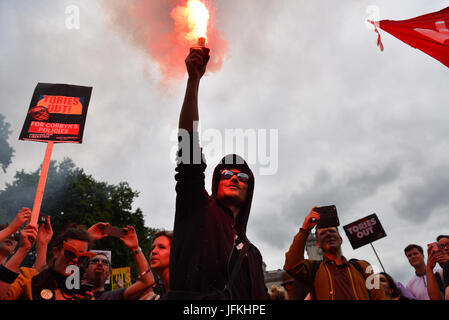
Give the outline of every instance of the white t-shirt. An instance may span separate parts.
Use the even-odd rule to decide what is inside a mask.
[[[409,292],[418,300],[430,300],[427,289],[427,279],[426,274],[419,276],[415,274],[413,278],[407,283],[406,287]],[[441,268],[437,267],[434,269],[434,273],[438,272],[441,273]]]

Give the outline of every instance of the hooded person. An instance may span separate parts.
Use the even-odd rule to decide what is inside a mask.
[[[192,49],[186,60],[189,76],[185,98],[181,112],[179,128],[179,147],[176,172],[176,211],[170,257],[170,289],[166,299],[212,299],[255,300],[270,299],[264,281],[262,262],[262,257],[259,251],[247,238],[246,231],[254,189],[254,175],[246,162],[239,155],[229,155],[223,158],[213,171],[211,196],[205,189],[205,171],[207,167],[202,155],[197,131],[193,129],[193,122],[198,121],[197,95],[199,86],[199,80],[204,73],[208,58],[208,49]]]

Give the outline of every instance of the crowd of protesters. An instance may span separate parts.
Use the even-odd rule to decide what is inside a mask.
[[[128,248],[136,263],[139,275],[134,283],[126,288],[121,288],[111,291],[105,291],[105,284],[111,275],[111,264],[107,254],[89,251],[94,241],[108,237],[104,232],[109,223],[100,222],[88,228],[74,224],[69,226],[55,238],[50,260],[46,261],[47,247],[53,236],[50,217],[38,227],[29,224],[31,211],[24,207],[10,224],[0,226],[0,299],[13,300],[154,300],[169,298],[170,282],[170,254],[174,233],[167,231],[158,231],[154,237],[152,247],[147,260],[139,245],[136,232],[132,226],[123,227],[124,235],[120,240]],[[282,287],[273,285],[270,289],[268,298],[274,300],[334,299],[339,300],[440,300],[449,299],[449,235],[439,235],[435,242],[428,245],[428,257],[426,262],[422,246],[410,244],[403,250],[415,274],[405,287],[383,271],[375,275],[374,282],[379,285],[369,288],[367,279],[373,275],[367,261],[348,259],[341,255],[342,240],[337,227],[316,229],[317,244],[323,251],[322,261],[304,259],[305,240],[311,230],[319,220],[319,214],[312,209],[287,252],[282,280]],[[68,289],[66,284],[70,265],[76,265],[81,271],[81,290]],[[34,244],[36,248],[36,260],[31,268],[19,267]],[[155,281],[154,274],[161,280],[159,284]],[[231,295],[230,299],[240,299]]]
[[[404,286],[384,272],[375,275],[368,261],[344,258],[341,249],[343,240],[337,227],[319,227],[320,213],[314,208],[307,215],[285,256],[282,287],[272,286],[269,292],[265,284],[261,252],[248,239],[246,231],[255,185],[254,176],[247,163],[236,154],[225,156],[213,171],[211,196],[205,190],[205,171],[207,166],[202,154],[195,122],[199,121],[198,102],[199,85],[210,57],[208,48],[192,48],[185,62],[188,73],[187,87],[179,119],[179,140],[178,163],[176,170],[176,208],[173,232],[161,231],[154,237],[151,252],[142,253],[135,229],[131,226],[123,227],[120,239],[133,257],[138,269],[138,278],[131,286],[111,291],[105,290],[105,283],[111,277],[112,265],[107,255],[90,251],[93,243],[108,236],[105,231],[109,226],[109,222],[99,222],[88,228],[78,225],[70,225],[55,237],[54,244],[50,249],[51,259],[47,260],[47,248],[53,236],[50,217],[39,226],[30,224],[31,210],[23,207],[9,225],[2,226],[0,232],[0,299],[13,300],[196,300],[268,300],[438,300],[449,299],[449,236],[441,235],[427,249],[428,258],[425,262],[423,248],[415,243],[407,246],[404,252],[416,275]],[[315,227],[317,246],[323,250],[323,260],[305,259],[306,239]],[[35,244],[36,248],[36,261],[31,268],[21,267],[22,262]],[[78,285],[68,287],[66,283],[78,270],[79,274]]]

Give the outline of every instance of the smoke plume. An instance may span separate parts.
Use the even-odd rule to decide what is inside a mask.
[[[187,0],[134,0],[130,1],[116,0],[100,0],[105,10],[107,19],[113,29],[120,33],[122,37],[133,45],[142,50],[158,65],[163,81],[183,78],[186,72],[184,61],[191,47],[197,43],[185,39],[184,35],[189,32],[187,23],[183,21],[183,8],[186,7]],[[208,65],[208,71],[213,72],[221,68],[227,53],[227,43],[214,25],[214,9],[207,3],[210,15],[207,47],[211,49],[211,58]]]

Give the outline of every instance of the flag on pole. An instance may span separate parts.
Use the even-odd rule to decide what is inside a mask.
[[[437,12],[427,14],[410,19],[397,21],[389,20],[383,20],[376,22],[370,21],[375,25],[375,30],[378,34],[378,45],[383,51],[383,47],[377,27],[378,27],[404,42],[415,48],[420,50],[436,59],[449,68],[449,7]]]

